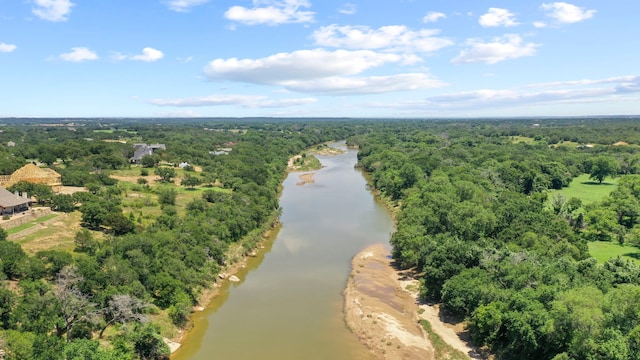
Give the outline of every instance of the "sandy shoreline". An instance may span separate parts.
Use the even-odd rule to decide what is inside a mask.
[[[392,266],[390,252],[381,244],[368,247],[352,259],[352,270],[344,293],[345,299],[344,311],[346,324],[370,350],[380,359],[436,359],[436,354],[428,335],[418,323],[419,318],[429,321],[434,332],[453,348],[473,359],[482,359],[475,349],[471,347],[460,337],[464,335],[462,326],[443,322],[437,305],[420,304],[418,300],[418,281],[407,277],[405,272],[399,271]]]

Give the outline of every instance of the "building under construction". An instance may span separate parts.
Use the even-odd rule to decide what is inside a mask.
[[[29,163],[21,168],[16,170],[13,174],[9,175],[0,176],[0,186],[5,187],[9,187],[21,181],[25,181],[36,184],[46,185],[50,187],[53,192],[60,192],[61,188],[62,188],[61,175],[52,169],[39,167],[33,163]]]

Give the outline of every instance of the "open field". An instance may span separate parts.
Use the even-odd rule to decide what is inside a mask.
[[[628,245],[621,245],[617,243],[596,241],[588,243],[590,254],[600,262],[604,262],[612,258],[619,256],[632,260],[640,264],[640,248]]]
[[[22,231],[30,228],[37,225],[45,222],[58,216],[60,214],[51,214],[44,216],[37,219],[33,221],[17,226],[14,227],[7,230],[7,234],[10,235],[16,234]]]
[[[97,129],[92,131],[95,133],[106,133],[111,134],[117,131],[120,132],[124,132],[128,134],[133,134],[133,135],[137,134],[137,131],[133,131],[122,129]]]
[[[66,214],[51,214],[55,216],[46,220],[40,220],[44,218],[34,221],[40,228],[34,231],[28,228],[23,237],[18,234],[18,238],[14,240],[21,245],[25,252],[29,254],[34,254],[39,251],[46,250],[56,250],[71,251],[74,247],[74,241],[76,232],[80,229],[80,225],[81,214],[77,210],[76,212]],[[98,239],[103,238],[99,232],[93,235]],[[48,218],[49,216],[43,217]]]
[[[511,141],[511,142],[515,144],[520,143],[532,144],[535,143],[535,139],[530,137],[520,136],[509,136],[509,138]]]
[[[607,177],[603,183],[601,184],[589,179],[589,174],[583,174],[573,179],[569,186],[560,190],[550,190],[548,199],[551,200],[558,193],[562,194],[567,200],[573,197],[579,198],[582,201],[583,205],[589,204],[601,200],[610,194],[616,187],[618,180],[617,178],[613,178]]]

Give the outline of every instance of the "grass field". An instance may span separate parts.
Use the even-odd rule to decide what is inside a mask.
[[[32,227],[40,223],[42,223],[54,218],[58,216],[58,214],[51,214],[44,216],[30,222],[14,227],[7,230],[7,234],[10,235],[15,234]]]
[[[610,194],[616,187],[617,179],[609,177],[601,184],[589,179],[589,174],[584,174],[575,178],[568,187],[561,190],[550,191],[548,198],[550,202],[557,193],[562,194],[567,200],[573,197],[581,199],[584,205],[601,200]]]
[[[535,139],[530,137],[520,136],[509,136],[509,138],[511,141],[511,142],[515,144],[520,143],[532,144],[535,143]]]
[[[48,218],[52,221],[45,222],[46,220],[39,222],[41,228],[15,240],[28,254],[34,254],[38,251],[45,250],[56,250],[71,251],[74,247],[74,241],[76,232],[80,229],[79,225],[81,216],[80,212],[76,212],[65,214],[52,214],[55,218]],[[103,239],[103,234],[94,231],[94,237],[98,240]]]
[[[634,246],[622,245],[612,242],[605,242],[597,241],[588,243],[590,254],[600,262],[604,262],[612,258],[619,256],[632,260],[640,264],[640,248]]]

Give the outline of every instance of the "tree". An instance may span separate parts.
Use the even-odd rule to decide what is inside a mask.
[[[175,169],[167,167],[163,167],[155,169],[155,174],[159,176],[160,177],[160,181],[165,182],[172,182],[173,178],[177,175]]]
[[[58,194],[53,196],[52,201],[52,209],[55,211],[59,211],[68,213],[75,211],[75,204],[72,195],[64,194]]]
[[[27,256],[20,245],[14,242],[8,241],[0,241],[0,268],[4,274],[9,279],[17,279],[23,272],[25,263]]]
[[[104,221],[109,212],[104,203],[98,202],[90,202],[81,206],[80,210],[82,214],[82,222],[86,224],[90,227],[95,229],[99,228]]]
[[[202,182],[203,181],[199,178],[195,176],[188,175],[181,181],[181,185],[185,186],[188,188],[192,189],[196,186],[201,184]]]
[[[132,321],[136,321],[143,324],[147,322],[149,318],[142,312],[151,305],[130,295],[114,295],[108,302],[105,310],[104,311],[106,321],[99,334],[99,338],[102,338],[103,334],[107,327],[117,322],[125,324],[124,323]]]
[[[598,156],[593,162],[591,168],[590,175],[590,179],[596,179],[600,185],[607,176],[614,177],[617,175],[618,170],[619,166],[615,159],[605,156]]]
[[[96,323],[98,313],[94,304],[89,300],[88,296],[84,294],[79,290],[78,285],[85,279],[77,273],[77,269],[72,266],[67,266],[61,270],[55,280],[54,295],[57,301],[59,313],[64,323],[64,328],[58,328],[58,335],[66,334],[67,341],[71,341],[72,337],[72,328],[78,323],[83,322]]]
[[[175,189],[171,188],[161,188],[158,192],[159,199],[159,203],[163,205],[175,205],[176,198],[177,196],[177,192]]]
[[[170,350],[167,344],[163,340],[159,333],[159,330],[154,325],[143,325],[136,327],[132,333],[135,353],[139,356],[140,359],[147,360],[163,359],[168,358],[170,354]]]
[[[143,156],[140,162],[143,167],[146,168],[151,168],[157,165],[161,159],[161,157],[157,154],[153,154],[151,155],[147,155]]]
[[[81,252],[85,252],[89,254],[94,254],[98,244],[93,237],[92,233],[86,228],[82,228],[81,230],[77,232],[74,239],[75,247],[74,251]]]
[[[106,215],[104,219],[104,225],[110,227],[112,232],[116,235],[123,235],[129,233],[133,231],[135,227],[132,221],[120,212],[115,212],[115,211]]]

